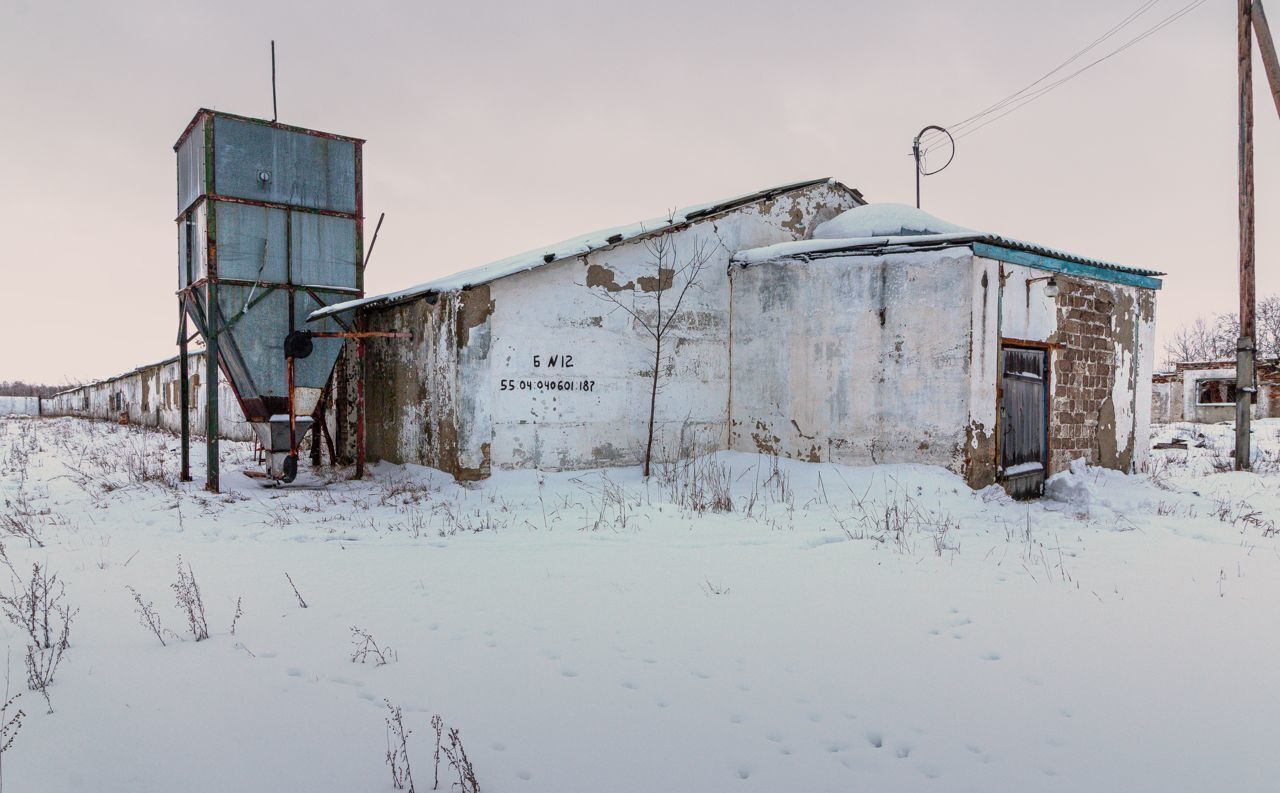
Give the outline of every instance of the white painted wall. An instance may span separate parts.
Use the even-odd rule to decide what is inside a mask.
[[[967,248],[870,256],[842,256],[769,262],[733,271],[731,449],[854,464],[897,462],[933,463],[962,471],[965,455],[966,429],[970,418],[973,316],[970,310],[972,255]]]
[[[654,293],[641,289],[641,279],[655,277],[652,251],[636,240],[492,282],[493,313],[486,327],[473,328],[467,347],[460,351],[458,395],[475,395],[471,405],[459,404],[460,460],[471,466],[483,457],[483,444],[489,444],[492,466],[509,468],[565,469],[635,463],[642,459],[646,437],[654,343],[628,309],[646,318],[655,310]],[[815,226],[855,204],[849,193],[826,183],[694,223],[671,235],[681,264],[701,245],[710,255],[695,287],[689,291],[665,343],[657,407],[654,453],[657,460],[694,449],[725,448],[730,397],[729,300],[728,260],[737,250],[805,238]],[[682,284],[679,279],[662,297],[668,307]],[[597,282],[603,276],[624,290],[612,292]],[[607,301],[609,294],[619,297],[623,307]]]
[[[1181,370],[1182,380],[1179,396],[1182,401],[1184,420],[1201,423],[1210,423],[1235,420],[1235,405],[1202,405],[1198,403],[1198,381],[1209,379],[1226,379],[1234,382],[1236,378],[1236,369],[1232,366]],[[1254,404],[1252,413],[1256,416],[1258,405]]]
[[[0,395],[0,417],[11,415],[39,415],[40,399],[34,396],[8,396]]]
[[[180,372],[180,364],[176,359],[147,366],[118,377],[84,385],[43,400],[43,414],[51,416],[64,415],[118,421],[122,412],[126,412],[130,423],[161,428],[174,432],[179,432],[181,416],[176,385]],[[221,437],[234,440],[251,440],[255,437],[249,424],[245,420],[230,384],[219,374],[219,420]],[[206,390],[201,383],[195,390],[196,406],[190,413],[190,427],[193,435],[203,435],[205,422]],[[189,354],[189,374],[198,375],[202,383],[205,372],[203,352]],[[122,410],[113,406],[112,395],[121,394]]]

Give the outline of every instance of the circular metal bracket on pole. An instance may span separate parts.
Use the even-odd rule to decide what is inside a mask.
[[[954,138],[948,130],[940,126],[930,125],[923,128],[918,132],[913,141],[912,154],[915,163],[916,197],[916,208],[920,208],[921,203],[920,196],[920,176],[928,176],[936,174],[948,167],[954,159],[956,151]],[[932,171],[925,171],[923,167],[920,144],[921,138],[930,131],[942,132],[950,142],[950,156],[942,166]]]

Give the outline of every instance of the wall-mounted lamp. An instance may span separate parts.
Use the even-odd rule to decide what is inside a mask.
[[[1029,279],[1025,282],[1029,297],[1031,283],[1039,281],[1047,281],[1043,290],[1044,295],[1049,298],[1056,298],[1059,293],[1059,286],[1055,276],[1049,276]]]

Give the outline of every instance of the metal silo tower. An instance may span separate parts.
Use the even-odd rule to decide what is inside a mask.
[[[291,481],[296,472],[298,439],[306,432],[347,334],[337,320],[327,320],[314,332],[300,331],[312,310],[363,295],[362,140],[201,108],[176,142],[180,316],[189,317],[208,348],[202,386],[206,389],[207,488],[218,490],[218,368],[224,372],[244,413],[270,457],[268,473],[273,479]],[[189,405],[185,321],[180,336],[184,406]],[[182,411],[184,476],[187,470],[189,432],[186,410]]]

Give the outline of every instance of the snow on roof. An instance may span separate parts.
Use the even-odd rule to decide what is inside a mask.
[[[1104,269],[1147,277],[1163,276],[1161,272],[1125,266],[995,234],[967,229],[937,218],[922,211],[899,204],[871,204],[851,209],[817,227],[813,238],[740,251],[731,260],[743,266],[781,259],[847,251],[888,252],[918,248],[952,247],[983,243]]]
[[[813,233],[814,239],[844,239],[958,233],[974,233],[972,229],[962,227],[938,218],[917,208],[898,203],[874,203],[853,208],[818,226]]]
[[[823,183],[833,184],[850,191],[860,201],[861,194],[831,178],[823,178],[794,183],[766,189],[720,201],[694,205],[676,210],[670,215],[592,232],[557,243],[528,251],[478,267],[427,282],[396,292],[337,303],[315,311],[309,315],[308,322],[370,305],[393,303],[430,293],[450,291],[483,284],[557,261],[582,255],[701,219],[745,205]]]

